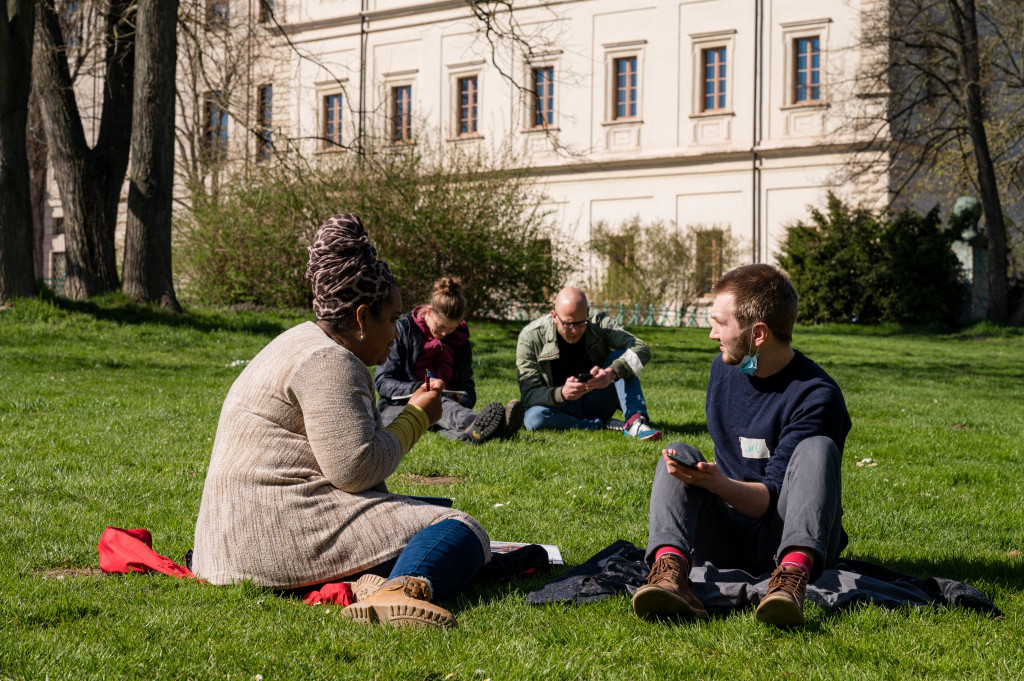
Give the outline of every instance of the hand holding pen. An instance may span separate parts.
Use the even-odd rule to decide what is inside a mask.
[[[409,404],[417,406],[426,413],[431,423],[435,423],[441,416],[442,409],[441,404],[441,399],[444,388],[444,381],[434,378],[428,370],[425,375],[424,383],[422,387],[418,388],[409,399]]]

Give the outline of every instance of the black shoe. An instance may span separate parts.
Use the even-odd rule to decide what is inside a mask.
[[[484,407],[469,427],[467,427],[459,439],[470,444],[480,444],[494,438],[503,431],[505,424],[505,407],[499,402],[492,402]]]
[[[501,434],[502,439],[508,439],[514,437],[523,426],[524,420],[525,408],[523,404],[520,400],[512,399],[505,408],[505,424]]]

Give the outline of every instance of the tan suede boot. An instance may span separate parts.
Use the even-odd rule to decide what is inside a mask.
[[[386,581],[386,578],[378,575],[370,574],[365,574],[351,584],[352,591],[356,602],[364,600],[380,589]]]
[[[445,628],[457,626],[454,616],[447,610],[429,602],[431,595],[430,583],[422,578],[403,576],[387,580],[381,588],[371,595],[352,604],[341,611],[343,616],[363,624],[370,624],[375,622],[386,623],[396,627],[411,626],[420,626]]]

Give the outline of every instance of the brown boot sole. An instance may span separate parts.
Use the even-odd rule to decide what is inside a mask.
[[[781,628],[801,627],[805,625],[805,619],[802,607],[787,597],[776,597],[763,599],[756,611],[755,617],[758,622],[775,626]]]
[[[403,603],[395,604],[385,604],[361,603],[357,602],[343,609],[342,616],[364,625],[376,622],[385,623],[395,627],[415,626],[419,627],[450,628],[458,626],[452,615],[446,611],[440,611],[434,609],[425,601],[423,605]]]
[[[665,589],[652,585],[644,585],[637,589],[632,600],[633,610],[636,615],[644,619],[658,619],[676,617],[703,619],[709,618],[706,609],[696,609],[683,599]]]

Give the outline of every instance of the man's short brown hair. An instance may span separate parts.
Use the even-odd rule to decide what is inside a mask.
[[[712,294],[731,293],[734,298],[733,315],[742,329],[748,329],[758,322],[763,322],[780,341],[792,343],[792,331],[796,321],[798,309],[798,295],[787,272],[777,266],[766,264],[753,264],[738,267],[724,274],[712,287]]]

